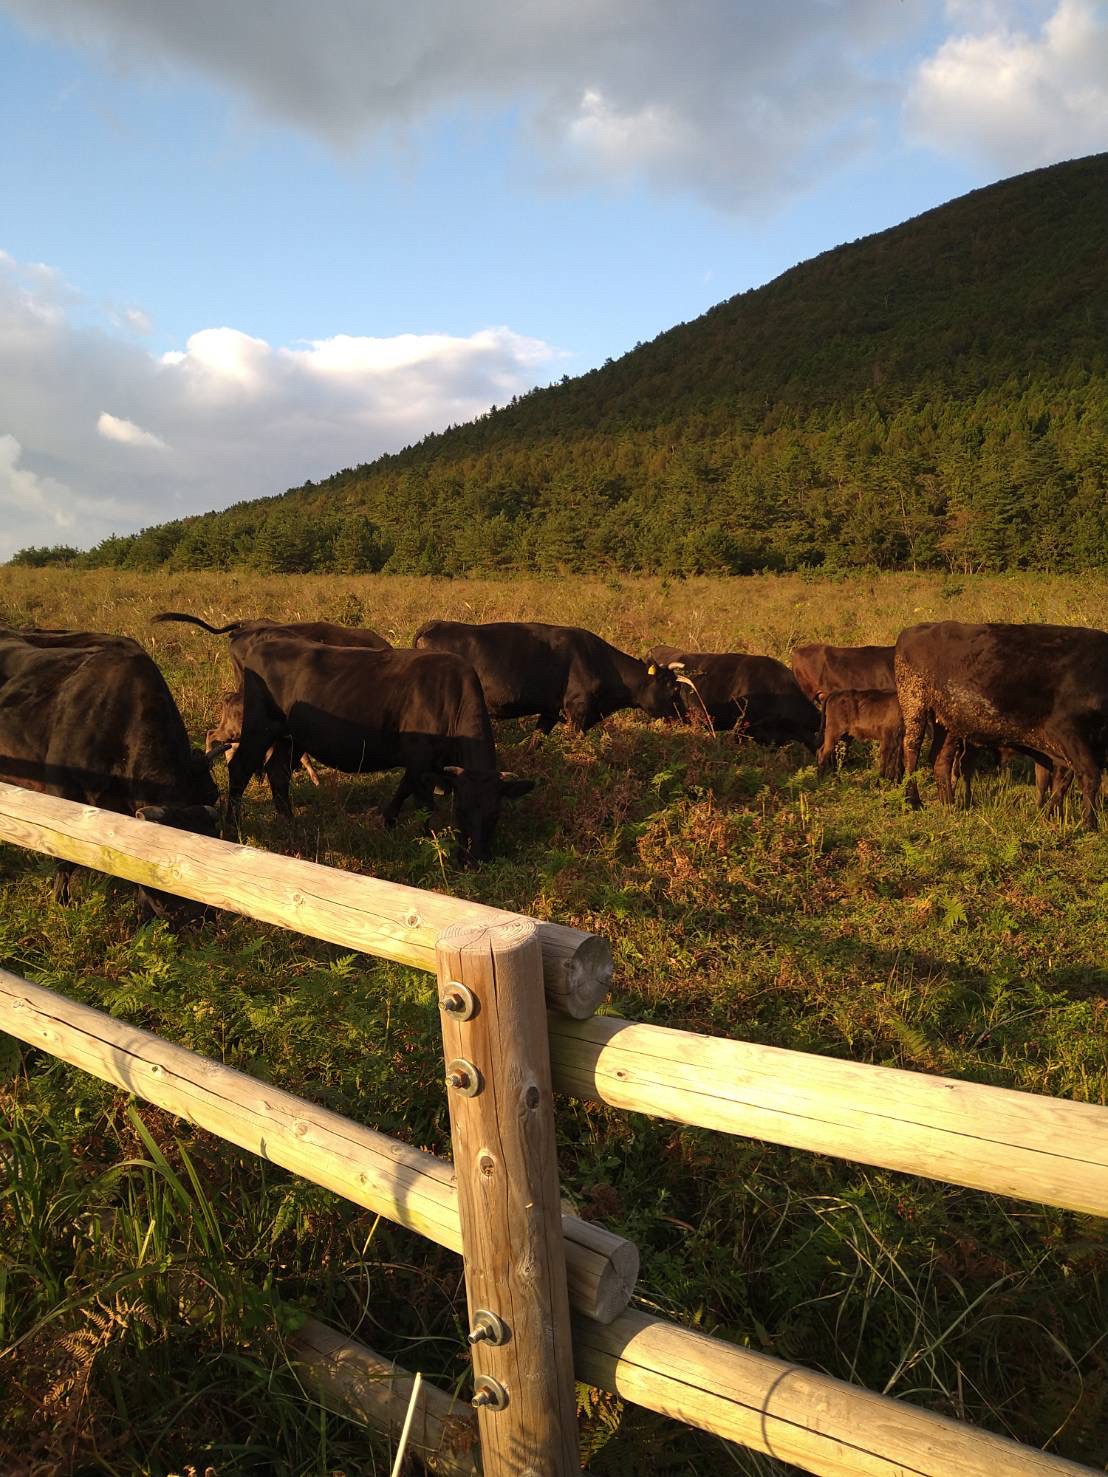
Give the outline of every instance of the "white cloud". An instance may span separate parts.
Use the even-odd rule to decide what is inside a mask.
[[[280,347],[227,326],[200,330],[180,350],[155,357],[129,335],[112,331],[114,315],[106,310],[103,326],[89,326],[87,304],[81,304],[80,322],[65,307],[72,290],[42,268],[27,269],[0,253],[0,510],[0,560],[22,546],[63,541],[86,546],[109,534],[279,491],[396,449],[450,423],[470,419],[548,376],[563,356],[549,345],[499,326],[464,337],[436,334],[375,338],[344,335]],[[103,409],[105,404],[129,410],[128,418]]]
[[[160,437],[143,429],[130,420],[114,416],[107,412],[102,412],[97,421],[97,431],[104,438],[125,445],[158,449],[164,449],[166,444]]]
[[[266,7],[204,0],[0,0],[30,28],[94,52],[108,65],[157,83],[174,74],[200,76],[253,113],[318,136],[345,152],[374,137],[406,141],[414,126],[466,108],[512,109],[520,120],[532,167],[547,177],[642,181],[662,190],[698,193],[724,209],[757,209],[819,179],[827,163],[829,135],[833,157],[869,147],[876,112],[892,95],[885,54],[926,27],[936,8],[882,0],[702,0],[487,0],[468,5],[449,0],[397,6],[390,0],[331,0],[323,7],[306,7],[301,0],[270,0]]]
[[[906,115],[910,131],[922,142],[942,152],[982,160],[1008,173],[1108,148],[1108,7],[1093,0],[1060,0],[1035,32],[1019,25],[1010,7],[991,6],[977,19],[976,28],[950,37],[920,66],[907,100]],[[970,19],[960,7],[958,19]]]

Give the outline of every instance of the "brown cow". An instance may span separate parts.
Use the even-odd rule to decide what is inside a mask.
[[[1084,822],[1091,830],[1097,826],[1096,808],[1103,767],[1108,759],[1108,633],[1096,629],[1038,624],[967,624],[951,621],[920,624],[902,632],[897,641],[895,663],[898,693],[905,721],[904,758],[910,804],[920,804],[914,775],[924,728],[930,714],[953,736],[939,756],[944,770],[955,739],[983,746],[1004,746],[1025,754],[1055,772],[1051,806],[1060,805],[1067,785],[1062,770],[1071,769],[1082,785]],[[953,793],[945,774],[937,774],[941,798],[949,803]]]
[[[835,646],[822,643],[810,643],[793,648],[790,658],[793,673],[802,690],[809,699],[818,703],[834,691],[896,690],[892,646]]]

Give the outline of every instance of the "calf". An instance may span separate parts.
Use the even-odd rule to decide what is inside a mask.
[[[859,691],[836,691],[828,694],[823,705],[823,730],[817,758],[818,771],[822,775],[840,742],[847,743],[851,740],[876,742],[878,746],[878,769],[882,778],[899,781],[902,776],[903,721],[896,693],[875,689]]]

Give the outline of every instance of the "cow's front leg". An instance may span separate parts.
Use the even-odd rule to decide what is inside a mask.
[[[929,715],[928,709],[920,702],[901,693],[901,702],[904,721],[904,773],[906,781],[905,798],[913,808],[920,808],[921,802],[915,775]]]
[[[409,796],[417,796],[422,800],[426,798],[429,788],[433,806],[433,780],[422,771],[407,769],[387,805],[383,808],[382,815],[386,828],[391,830],[395,826],[401,810]]]

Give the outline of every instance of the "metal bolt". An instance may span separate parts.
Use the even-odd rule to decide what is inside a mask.
[[[477,1067],[467,1060],[459,1058],[448,1062],[446,1070],[446,1084],[469,1097],[476,1096],[481,1089],[481,1077]]]
[[[485,1340],[496,1347],[507,1343],[508,1331],[506,1326],[496,1314],[486,1309],[479,1309],[474,1312],[473,1327],[467,1335],[468,1342],[473,1345]]]
[[[475,1380],[475,1392],[471,1399],[472,1406],[478,1409],[485,1407],[496,1410],[504,1409],[508,1403],[508,1392],[500,1382],[490,1376],[482,1375]]]
[[[458,981],[449,981],[446,994],[440,997],[440,1008],[458,1021],[470,1020],[477,1012],[477,999],[468,987]]]

